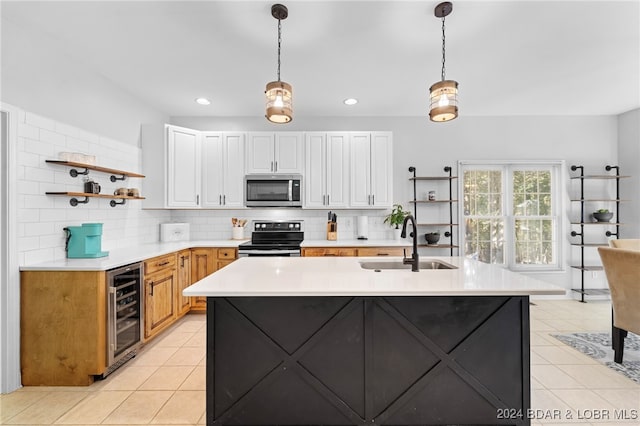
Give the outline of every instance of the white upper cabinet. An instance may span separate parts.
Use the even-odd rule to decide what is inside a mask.
[[[202,155],[202,198],[201,207],[206,208],[242,208],[244,203],[243,190],[245,142],[243,133],[221,132],[202,132],[202,145],[201,149]]]
[[[236,132],[202,132],[170,125],[142,125],[143,171],[148,178],[143,184],[144,208],[243,208],[244,202],[243,191],[245,140],[244,133]]]
[[[302,133],[294,132],[253,132],[247,134],[246,172],[249,174],[270,174],[274,173],[283,174],[299,174],[303,172],[304,156],[304,146]]]
[[[172,126],[167,126],[167,207],[198,207],[201,187],[200,176],[200,140],[199,133],[193,130]]]
[[[392,136],[390,132],[352,132],[350,139],[351,164],[350,175],[350,207],[361,208],[386,208],[391,206],[392,202]]]
[[[349,189],[349,132],[307,132],[305,136],[306,163],[305,168],[305,207],[309,208],[340,207],[348,207],[349,203],[348,195]]]

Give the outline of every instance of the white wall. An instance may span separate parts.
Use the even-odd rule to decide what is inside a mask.
[[[30,31],[2,18],[1,32],[2,68],[1,77],[2,101],[43,116],[133,145],[139,146],[140,123],[148,122],[166,122],[168,116],[133,96],[99,73],[99,70],[58,50],[40,31]]]
[[[630,201],[621,204],[621,221],[627,225],[621,227],[621,238],[640,238],[640,108],[618,116],[618,130],[619,164],[622,175],[630,175],[630,178],[622,179],[620,184],[621,192],[621,197]]]

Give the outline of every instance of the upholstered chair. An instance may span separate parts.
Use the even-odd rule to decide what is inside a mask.
[[[640,239],[613,239],[609,241],[610,247],[632,250],[640,250]]]
[[[605,247],[598,247],[598,251],[602,261],[610,290],[613,310],[612,344],[615,354],[614,359],[615,363],[622,363],[624,347],[624,340],[628,332],[640,335],[640,251]]]

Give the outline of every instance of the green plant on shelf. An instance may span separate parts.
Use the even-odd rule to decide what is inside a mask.
[[[391,213],[386,216],[383,223],[386,223],[398,230],[403,223],[405,218],[411,213],[404,210],[402,205],[398,204],[394,204]]]

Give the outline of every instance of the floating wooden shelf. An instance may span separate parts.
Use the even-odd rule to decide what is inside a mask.
[[[569,201],[576,202],[627,202],[630,200],[622,199],[572,199]]]
[[[612,225],[617,226],[624,225],[623,223],[613,222],[571,222],[572,225]]]
[[[587,265],[583,266],[577,265],[572,265],[569,267],[576,269],[578,269],[584,271],[601,271],[604,269],[603,266],[597,265]]]
[[[456,199],[451,199],[449,200],[412,200],[408,202],[413,203],[419,203],[428,204],[441,203],[445,203],[458,202],[458,200]]]
[[[129,177],[144,178],[145,176],[141,174],[114,169],[83,163],[60,160],[44,160],[48,163],[66,166],[73,167],[70,171],[70,175],[73,177],[77,177],[79,175],[87,175],[89,170],[92,170],[105,173],[112,175],[110,179],[113,183],[119,180],[124,180],[125,177]],[[85,170],[81,172],[77,171],[76,168],[84,168]],[[118,174],[121,177],[117,177]]]
[[[456,176],[444,176],[440,177],[432,176],[427,176],[419,177],[421,176],[417,176],[415,177],[410,177],[409,180],[415,180],[436,181],[440,181],[456,179],[459,178]]]
[[[110,203],[112,207],[125,204],[126,200],[144,200],[146,197],[139,197],[116,195],[103,194],[99,194],[79,192],[46,192],[47,195],[65,196],[72,197],[70,200],[70,204],[75,207],[79,204],[85,204],[89,202],[89,198],[100,198],[113,199]],[[81,201],[76,198],[79,197],[85,197],[85,199]],[[119,203],[114,200],[123,200]]]
[[[631,176],[625,175],[585,175],[583,176],[571,176],[571,179],[615,179],[628,178]]]
[[[607,247],[610,245],[607,243],[586,243],[582,244],[578,243],[571,243],[572,246],[587,247]]]
[[[611,291],[607,288],[595,288],[593,289],[572,289],[572,291],[583,294],[584,295],[609,295]]]
[[[458,226],[458,224],[452,223],[417,223],[418,226],[443,226],[441,227],[448,226]]]
[[[447,244],[418,244],[418,247],[433,248],[458,248],[458,246],[457,245]]]

